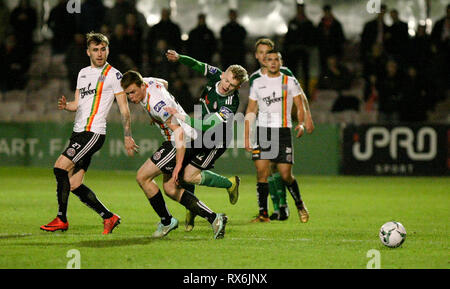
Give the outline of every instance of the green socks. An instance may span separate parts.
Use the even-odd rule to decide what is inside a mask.
[[[208,170],[203,170],[205,171],[201,171],[201,181],[199,185],[211,187],[224,188],[229,188],[232,186],[232,182],[227,178],[223,176],[217,174],[213,172]]]
[[[279,201],[280,201],[277,188],[277,185],[275,181],[273,176],[269,176],[268,179],[269,192],[272,202],[274,210],[274,212],[279,212]]]
[[[281,206],[285,206],[287,205],[285,185],[279,173],[277,172],[268,177],[269,191],[273,204],[274,211],[278,213],[280,205]]]

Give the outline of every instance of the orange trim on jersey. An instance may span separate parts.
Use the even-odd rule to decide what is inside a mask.
[[[282,81],[282,123],[282,127],[287,127],[288,125],[288,120],[287,115],[288,117],[287,106],[287,99],[288,91],[287,87],[288,81],[288,76],[284,75],[283,74]]]
[[[87,124],[85,127],[85,131],[90,131],[92,126],[95,115],[97,114],[101,98],[104,82],[108,73],[112,67],[111,65],[107,64],[103,70],[99,79],[97,83],[96,89],[96,93],[95,93],[92,105],[90,116],[88,117]]]

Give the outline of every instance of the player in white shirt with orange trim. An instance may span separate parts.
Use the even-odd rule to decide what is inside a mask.
[[[67,213],[68,199],[71,190],[81,201],[94,210],[103,218],[104,228],[103,234],[109,234],[120,222],[120,217],[112,213],[98,200],[96,196],[88,187],[83,184],[83,178],[90,164],[93,154],[101,148],[105,140],[106,128],[106,119],[115,98],[117,101],[122,118],[124,130],[124,142],[128,155],[132,156],[138,148],[131,135],[131,126],[130,113],[126,96],[120,86],[121,73],[106,62],[109,54],[109,39],[101,33],[87,33],[87,54],[90,58],[91,66],[82,69],[79,73],[74,101],[68,102],[63,95],[58,101],[58,109],[76,112],[75,121],[69,145],[55,162],[54,169],[57,185],[58,214],[54,220],[48,224],[40,227],[42,230],[54,232],[59,230],[64,231],[68,229]]]
[[[292,125],[291,114],[293,104],[296,104],[298,124],[295,128],[297,132],[296,138],[301,137],[304,133],[305,108],[302,99],[303,92],[297,80],[293,77],[280,73],[281,61],[281,55],[278,51],[272,50],[267,52],[266,57],[267,74],[256,79],[252,82],[246,115],[245,128],[245,146],[247,151],[251,151],[257,172],[257,190],[259,209],[259,215],[251,222],[269,222],[267,203],[267,198],[269,194],[268,179],[270,173],[270,162],[276,163],[281,177],[294,199],[301,221],[308,222],[309,214],[301,198],[297,182],[292,173],[292,166],[294,162],[291,132]],[[258,112],[256,140],[256,147],[251,148],[250,141],[250,130]]]
[[[187,189],[179,186],[179,177],[182,177],[183,170],[190,160],[194,150],[190,148],[186,148],[185,143],[197,138],[197,132],[184,122],[180,122],[166,111],[165,107],[175,107],[180,114],[186,115],[182,107],[176,102],[174,98],[167,90],[162,80],[153,78],[143,78],[137,71],[128,71],[123,76],[121,84],[129,100],[136,104],[140,104],[151,118],[153,122],[158,125],[165,140],[160,147],[138,170],[136,180],[148,199],[151,205],[161,220],[152,236],[158,238],[164,237],[171,231],[178,227],[178,220],[172,216],[168,210],[161,192],[154,179],[163,173],[163,189],[168,196],[196,214],[208,220],[212,227],[215,239],[224,238],[227,215],[220,213],[216,213],[209,208]]]

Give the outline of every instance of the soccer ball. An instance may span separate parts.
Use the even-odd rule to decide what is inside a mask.
[[[395,248],[400,246],[405,240],[406,236],[406,231],[404,227],[401,223],[393,221],[384,224],[381,228],[379,233],[379,237],[382,243],[386,246],[391,248]]]

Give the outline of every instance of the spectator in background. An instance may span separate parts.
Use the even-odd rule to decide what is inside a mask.
[[[329,89],[339,91],[351,88],[352,76],[350,72],[339,60],[336,56],[331,55],[327,59],[327,67],[322,73],[320,77],[318,85],[320,89]]]
[[[96,32],[100,30],[101,27],[104,22],[105,16],[108,10],[107,6],[104,6],[102,0],[87,0],[81,5],[80,22],[80,26],[79,31],[84,34],[94,31]]]
[[[388,56],[384,51],[382,43],[375,43],[372,47],[370,54],[367,54],[365,61],[363,64],[363,77],[365,81],[365,85],[364,96],[366,101],[373,93],[377,80],[385,74],[386,64],[388,60]]]
[[[230,9],[228,13],[229,22],[222,27],[220,31],[221,43],[221,59],[222,69],[225,69],[231,65],[238,64],[244,67],[246,66],[245,56],[247,51],[245,44],[245,40],[247,36],[247,32],[245,28],[237,22],[238,12],[234,9]]]
[[[407,70],[407,73],[403,81],[402,86],[401,92],[403,96],[400,103],[400,122],[423,122],[427,120],[426,112],[430,107],[427,95],[427,90],[425,84],[426,80],[418,75],[416,68],[412,65],[410,65]]]
[[[160,55],[156,55],[158,52],[158,45],[161,46],[160,40],[164,41],[168,49],[180,50],[182,45],[181,38],[181,31],[179,26],[171,20],[171,10],[168,8],[163,8],[161,11],[161,19],[159,22],[149,29],[149,32],[147,37],[148,49],[148,54],[151,60],[159,57],[162,59],[164,58],[165,52]]]
[[[114,29],[118,23],[119,24],[125,24],[126,22],[126,15],[133,12],[133,8],[131,3],[130,3],[126,0],[115,0],[115,3],[113,7],[109,9],[105,15],[105,24]]]
[[[370,55],[375,43],[383,49],[384,42],[386,33],[389,27],[385,23],[384,18],[387,6],[383,4],[380,7],[380,13],[378,13],[376,18],[368,22],[364,25],[363,30],[361,37],[360,48],[360,54],[363,64],[370,59]]]
[[[16,43],[19,48],[26,54],[31,55],[34,48],[33,34],[34,30],[37,26],[37,13],[35,9],[30,5],[30,0],[20,0],[19,5],[12,10],[10,17],[10,22],[13,32],[16,37]]]
[[[321,72],[324,72],[327,68],[327,59],[331,56],[335,56],[338,60],[341,59],[343,51],[343,46],[345,42],[345,38],[342,27],[341,23],[336,19],[332,12],[332,7],[329,5],[325,5],[323,8],[323,12],[324,14],[317,28],[317,41],[319,52],[320,62],[321,68]]]
[[[285,65],[291,69],[295,77],[299,78],[298,75],[298,66],[300,61],[302,67],[303,77],[300,78],[303,79],[305,93],[309,96],[310,62],[310,51],[312,46],[315,45],[315,35],[316,31],[314,25],[308,18],[305,13],[305,4],[297,4],[297,12],[296,17],[289,21],[288,30],[284,38],[284,45]]]
[[[446,8],[446,16],[437,21],[434,26],[431,33],[432,47],[434,54],[432,68],[433,66],[433,81],[436,88],[435,97],[436,101],[444,98],[446,94],[445,91],[450,88],[450,73],[449,69],[450,57],[450,3]]]
[[[10,28],[9,23],[10,25],[10,12],[8,7],[5,3],[4,0],[0,0],[0,42],[4,42],[2,41],[6,38],[8,31]]]
[[[392,25],[388,27],[385,37],[385,48],[386,52],[398,62],[402,65],[406,64],[405,63],[407,53],[409,46],[409,41],[410,39],[408,31],[408,24],[400,20],[398,12],[395,8],[390,11],[390,15],[392,20]]]
[[[211,63],[212,57],[216,51],[217,47],[217,42],[213,32],[207,27],[206,20],[206,14],[200,13],[197,18],[198,19],[197,26],[189,32],[189,38],[187,44],[187,48],[188,54],[202,62],[207,63]]]
[[[177,101],[182,107],[187,114],[194,112],[194,100],[189,88],[187,84],[183,79],[183,78],[178,75],[174,75],[176,76],[172,76],[170,81],[169,82],[169,92],[175,97]]]
[[[23,47],[18,45],[17,39],[15,35],[11,33],[6,39],[3,45],[0,46],[0,80],[1,84],[0,85],[1,89],[5,91],[9,90],[18,89],[24,89],[28,79],[27,72],[30,66],[30,59],[28,56],[27,52],[23,50]]]
[[[400,119],[400,107],[403,102],[402,96],[403,78],[397,62],[393,59],[390,59],[386,64],[385,74],[381,76],[377,79],[377,88],[379,97],[378,101],[379,121],[386,123],[397,123]]]
[[[109,56],[110,62],[120,71],[126,71],[132,69],[137,70],[136,64],[134,63],[130,52],[132,48],[130,44],[131,43],[130,39],[126,34],[125,28],[124,24],[118,23],[115,27],[112,35],[110,41],[109,47],[111,48]]]
[[[68,0],[59,0],[56,6],[51,9],[47,22],[48,26],[53,32],[53,37],[51,41],[52,51],[55,54],[65,53],[68,46],[72,41],[77,28],[77,18],[76,20],[77,14],[75,13],[67,13],[67,6]]]
[[[86,51],[87,49],[85,44],[86,40],[84,35],[80,33],[76,33],[73,37],[72,41],[70,41],[67,50],[65,60],[66,67],[67,67],[69,83],[70,83],[70,88],[75,91],[77,82],[78,76],[79,71],[83,68],[90,65],[89,58],[86,57]]]
[[[128,48],[128,54],[138,68],[139,69],[141,68],[143,59],[142,58],[142,51],[143,51],[142,47],[143,33],[141,29],[137,23],[137,16],[133,13],[128,13],[125,17],[125,33],[129,41]]]

